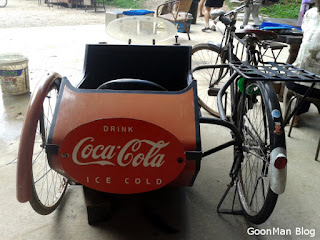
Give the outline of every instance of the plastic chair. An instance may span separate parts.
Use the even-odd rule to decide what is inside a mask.
[[[158,17],[169,21],[176,25],[178,29],[182,29],[187,33],[189,41],[190,39],[189,29],[188,20],[189,22],[188,13],[192,4],[192,0],[174,0],[172,1],[166,1],[165,3],[158,6],[156,12],[156,16]]]

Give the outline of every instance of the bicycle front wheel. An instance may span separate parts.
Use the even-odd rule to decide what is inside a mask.
[[[243,155],[243,159],[238,176],[237,188],[241,204],[245,215],[249,221],[255,224],[260,224],[266,221],[272,213],[277,201],[278,195],[271,190],[269,185],[270,181],[269,167],[270,161],[270,154],[273,149],[277,147],[285,147],[285,143],[284,134],[280,132],[275,132],[275,125],[279,125],[283,128],[282,121],[278,119],[276,124],[272,115],[272,111],[280,111],[280,106],[275,94],[270,84],[263,82],[252,82],[243,91],[238,108],[237,118],[238,125],[244,140],[242,145]]]
[[[60,81],[56,80],[51,86],[44,100],[42,110],[38,122],[37,130],[35,138],[33,153],[32,168],[33,177],[32,180],[32,196],[30,203],[33,209],[38,213],[42,215],[46,215],[49,214],[57,208],[61,201],[65,193],[68,183],[68,179],[60,174],[50,167],[45,147],[47,143],[48,136],[56,106],[60,85]]]
[[[7,4],[7,0],[0,0],[0,8],[4,8]]]
[[[193,77],[197,82],[198,99],[199,105],[212,115],[218,117],[220,116],[218,111],[217,102],[217,94],[220,89],[228,79],[227,75],[228,69],[226,68],[207,68],[199,70],[193,72]],[[217,65],[226,63],[226,59],[221,57],[219,53],[220,47],[213,44],[206,44],[199,44],[194,46],[192,50],[192,69],[199,66],[212,65]],[[225,106],[230,104],[230,93],[227,89],[223,103],[227,111],[227,115],[230,115],[231,108]]]

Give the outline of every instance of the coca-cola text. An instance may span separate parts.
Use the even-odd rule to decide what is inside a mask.
[[[98,164],[103,166],[108,165],[115,166],[116,164],[121,167],[127,167],[130,163],[132,167],[136,167],[140,166],[147,167],[161,167],[164,163],[165,154],[160,154],[160,150],[164,148],[170,144],[170,142],[165,143],[165,142],[161,140],[157,142],[152,141],[144,139],[143,140],[135,139],[129,141],[123,146],[109,145],[105,146],[101,144],[94,146],[94,137],[87,137],[79,141],[75,146],[72,153],[72,159],[75,164],[81,165],[85,165]],[[142,147],[143,143],[147,145],[149,150],[145,153],[141,152]],[[79,157],[83,160],[87,159],[90,161],[79,161]]]

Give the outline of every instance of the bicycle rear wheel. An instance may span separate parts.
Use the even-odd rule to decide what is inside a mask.
[[[251,82],[246,88],[246,94],[242,93],[238,107],[237,120],[238,125],[244,140],[242,147],[244,157],[241,166],[238,176],[237,189],[244,214],[249,221],[255,224],[260,224],[266,221],[272,213],[277,201],[278,195],[271,190],[269,185],[270,181],[269,167],[270,159],[270,154],[273,149],[277,147],[285,147],[284,133],[280,134],[275,133],[275,123],[272,114],[272,110],[280,111],[280,106],[273,90],[269,83],[261,82]],[[283,124],[280,120],[276,125]]]
[[[199,105],[212,115],[218,117],[220,116],[217,105],[217,94],[220,89],[228,79],[228,68],[207,68],[199,70],[193,72],[193,77],[197,82],[198,99]],[[213,44],[203,43],[205,44],[199,44],[194,46],[192,50],[192,69],[199,66],[210,65],[217,65],[226,63],[226,59],[222,59],[220,53],[219,55],[220,47]],[[227,90],[223,102],[224,106],[229,106],[230,102],[230,92],[231,91]],[[231,114],[231,108],[225,107],[227,111],[226,114],[229,115]]]

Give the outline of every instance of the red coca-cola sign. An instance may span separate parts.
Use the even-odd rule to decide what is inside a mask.
[[[67,135],[60,146],[59,151],[59,158],[62,166],[66,173],[80,183],[86,186],[100,191],[113,193],[126,194],[145,192],[160,188],[166,185],[178,177],[184,168],[186,160],[183,145],[174,135],[160,127],[151,123],[139,120],[124,118],[114,118],[110,119],[102,119],[87,123],[78,127],[69,133]]]

